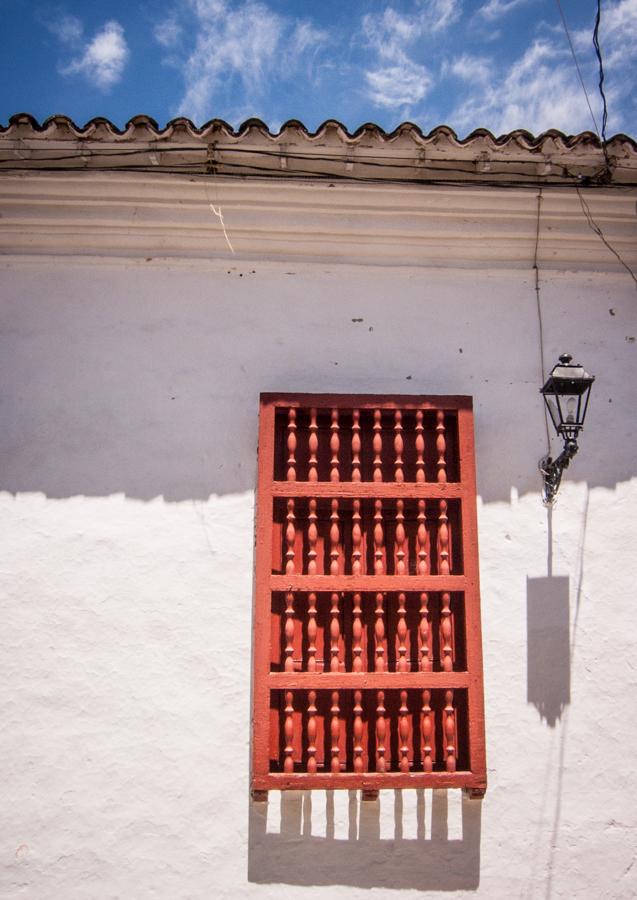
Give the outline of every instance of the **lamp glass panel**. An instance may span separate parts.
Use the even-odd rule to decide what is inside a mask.
[[[554,396],[555,396],[558,414],[556,425],[557,430],[562,427],[566,419],[566,397],[557,392],[556,389]]]
[[[579,408],[578,397],[574,395],[566,396],[564,405],[565,413],[565,425],[575,425],[578,423],[579,415]]]
[[[555,429],[558,430],[560,423],[560,415],[555,395],[544,393],[544,398],[552,420]]]
[[[588,403],[590,395],[591,385],[590,383],[587,389],[584,393],[580,398],[581,409],[580,414],[580,418],[579,420],[582,426],[583,426],[587,411]]]

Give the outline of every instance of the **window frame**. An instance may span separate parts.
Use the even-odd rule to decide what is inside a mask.
[[[258,478],[256,502],[255,551],[252,747],[251,789],[254,799],[265,799],[268,790],[317,789],[363,789],[364,795],[372,797],[381,788],[462,788],[474,797],[482,797],[486,789],[486,764],[478,554],[478,540],[472,397],[464,396],[368,395],[264,393],[260,399]],[[392,681],[392,691],[408,683],[409,689],[462,690],[467,692],[468,768],[456,771],[324,772],[270,772],[270,691],[381,689]],[[271,600],[273,591],[462,591],[466,639],[466,671],[395,673],[272,672],[270,668],[271,653]],[[278,575],[272,573],[274,503],[280,497],[396,498],[437,500],[452,499],[460,501],[463,560],[463,575]],[[279,408],[330,410],[452,410],[457,417],[457,453],[461,480],[457,482],[337,482],[275,481],[275,415]]]

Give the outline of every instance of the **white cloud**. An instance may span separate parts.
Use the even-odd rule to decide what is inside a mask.
[[[310,80],[314,80],[314,62],[318,54],[328,43],[330,36],[327,31],[316,27],[311,22],[304,20],[296,23],[293,27],[288,39],[286,39],[285,46],[281,59],[283,69],[292,72],[296,71],[302,64]]]
[[[460,8],[458,0],[421,0],[410,15],[401,13],[389,6],[382,13],[371,13],[364,16],[361,23],[362,34],[368,45],[372,47],[384,58],[405,58],[405,51],[408,46],[418,40],[442,31],[448,27],[459,18]]]
[[[496,20],[522,5],[529,2],[529,0],[488,0],[488,2],[481,7],[478,12],[482,17],[490,21]]]
[[[61,65],[60,70],[63,75],[83,74],[89,81],[102,90],[107,90],[120,80],[129,56],[129,51],[122,26],[114,19],[105,24],[92,40],[84,44],[68,63]],[[80,41],[82,32],[80,22],[80,31],[69,29],[64,32],[67,36],[59,39],[74,45]]]
[[[604,64],[609,68],[624,66],[629,59],[637,57],[637,0],[620,0],[614,4],[609,4],[603,7],[600,28],[600,42]]]
[[[469,130],[482,125],[498,133],[524,128],[537,134],[552,127],[571,133],[595,128],[583,89],[579,81],[566,38],[561,30],[534,41],[519,59],[498,74],[493,69],[480,80],[468,78],[465,95],[450,116],[455,128]],[[600,40],[606,78],[605,86],[609,115],[607,135],[635,125],[630,119],[630,103],[635,94],[635,60],[637,56],[637,0],[610,0],[602,9]],[[598,68],[592,45],[592,29],[571,32],[588,95],[598,126],[601,126],[601,100],[598,88]],[[472,68],[467,59],[461,57],[442,70],[461,76]],[[486,6],[503,7],[509,4],[494,0]]]
[[[45,23],[48,30],[56,36],[62,43],[72,45],[80,42],[83,34],[83,26],[81,21],[77,17],[70,15],[64,15],[58,20],[49,20]]]
[[[461,5],[459,0],[424,0],[421,18],[424,27],[436,33],[445,29],[458,20],[461,14]]]
[[[443,74],[451,73],[465,81],[472,83],[486,84],[491,80],[493,67],[492,60],[486,57],[479,57],[468,54],[463,54],[452,62],[448,63],[443,66]]]
[[[199,20],[203,22],[208,21],[213,21],[218,16],[227,13],[227,4],[226,0],[190,0],[190,4],[193,8]]]
[[[384,59],[406,59],[404,48],[417,39],[421,32],[421,25],[414,17],[404,16],[397,12],[389,6],[382,14],[368,14],[363,17],[361,25],[362,33],[366,43],[371,47]]]
[[[365,77],[369,86],[369,97],[376,105],[389,108],[408,107],[422,100],[431,86],[432,79],[426,68],[410,61],[366,72]]]
[[[290,42],[296,52],[300,54],[309,49],[314,49],[318,45],[323,43],[329,39],[329,35],[327,31],[315,27],[311,22],[305,21],[301,21],[296,24],[292,33]]]
[[[333,36],[306,19],[298,19],[275,12],[262,0],[241,0],[235,4],[223,0],[186,0],[186,9],[194,19],[194,45],[189,53],[183,53],[180,66],[185,83],[184,92],[176,111],[198,122],[204,121],[215,115],[223,115],[236,123],[255,114],[267,93],[277,83],[302,78],[313,85],[318,80],[319,56]],[[174,35],[180,40],[180,47],[191,32],[184,19],[178,20],[173,16],[155,28],[155,37],[169,47]],[[176,58],[174,53],[166,61],[174,66]]]
[[[157,42],[164,47],[173,47],[178,43],[182,33],[182,28],[175,17],[170,17],[154,26],[153,34]]]
[[[239,78],[245,89],[256,99],[262,92],[265,80],[275,65],[284,26],[284,20],[263,4],[250,0],[231,10],[220,0],[192,0],[192,6],[197,18],[198,30],[194,49],[184,65],[186,89],[179,106],[179,112],[197,120],[207,119],[213,114],[212,103],[214,95],[233,78]]]
[[[609,134],[627,126],[634,131],[635,121],[626,122],[622,111],[629,112],[635,93],[636,70],[634,62],[637,58],[637,0],[620,0],[603,5],[599,35],[605,77],[604,88],[607,99],[609,116]],[[572,31],[572,38],[591,102],[596,111],[597,124],[601,127],[601,105],[598,87],[599,74],[598,63],[593,50],[591,28]],[[563,31],[560,36],[563,46],[568,46]]]
[[[557,128],[568,133],[592,129],[590,113],[568,53],[546,41],[536,40],[499,80],[495,80],[469,94],[453,113],[452,120],[455,127],[469,129],[479,126],[488,127],[497,134],[523,128],[537,134],[550,128]]]
[[[424,99],[433,84],[432,76],[427,68],[412,58],[409,51],[413,45],[441,32],[457,20],[460,14],[459,0],[420,0],[410,14],[402,13],[391,7],[386,7],[382,13],[371,13],[364,16],[361,22],[361,31],[365,44],[377,52],[379,65],[370,65],[364,72],[368,98],[377,106],[394,109],[401,107],[403,116],[408,115],[408,108]]]

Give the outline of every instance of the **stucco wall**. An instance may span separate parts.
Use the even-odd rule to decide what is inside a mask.
[[[637,893],[634,859],[637,727],[634,721],[634,535],[637,528],[634,398],[637,322],[634,286],[626,274],[550,273],[541,280],[546,369],[567,349],[597,376],[585,435],[551,517],[540,503],[537,461],[545,451],[537,309],[531,273],[308,264],[15,259],[2,262],[2,537],[2,719],[3,801],[0,810],[0,889],[8,897],[81,898],[368,897],[420,891],[473,892],[484,898],[630,898]],[[362,803],[346,793],[271,794],[268,804],[251,805],[248,796],[253,512],[259,391],[471,393],[475,401],[489,785],[485,801],[463,801],[458,792],[382,792],[378,803]]]

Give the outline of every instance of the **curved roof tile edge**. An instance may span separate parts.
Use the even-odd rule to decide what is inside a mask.
[[[479,140],[487,141],[495,147],[502,147],[512,142],[530,150],[539,148],[547,141],[551,140],[562,143],[567,150],[585,143],[599,149],[603,146],[598,136],[590,130],[570,136],[557,129],[549,129],[536,136],[524,129],[519,129],[497,136],[485,128],[474,129],[464,138],[459,138],[453,128],[442,123],[425,134],[417,124],[407,121],[400,124],[389,133],[375,123],[365,122],[352,132],[339,120],[327,119],[313,132],[297,119],[290,119],[283,123],[278,132],[272,132],[260,118],[248,118],[236,129],[223,119],[212,118],[199,127],[186,117],[172,118],[162,129],[152,117],[142,114],[131,117],[122,130],[105,117],[95,116],[82,126],[77,125],[70,117],[60,114],[49,116],[40,123],[32,114],[22,112],[11,116],[7,126],[0,124],[0,135],[21,126],[29,126],[34,133],[42,134],[54,126],[68,130],[78,137],[90,137],[97,129],[104,129],[115,137],[122,137],[131,132],[146,129],[150,139],[170,135],[176,130],[186,131],[197,137],[203,137],[213,131],[224,131],[229,137],[240,138],[252,131],[257,131],[270,140],[275,140],[292,128],[311,141],[319,138],[329,130],[335,130],[345,141],[355,141],[365,134],[384,142],[391,142],[400,136],[407,134],[422,142],[430,142],[445,139],[460,146],[467,146]],[[618,133],[606,140],[607,148],[616,143],[627,144],[637,153],[637,141],[626,134]]]

